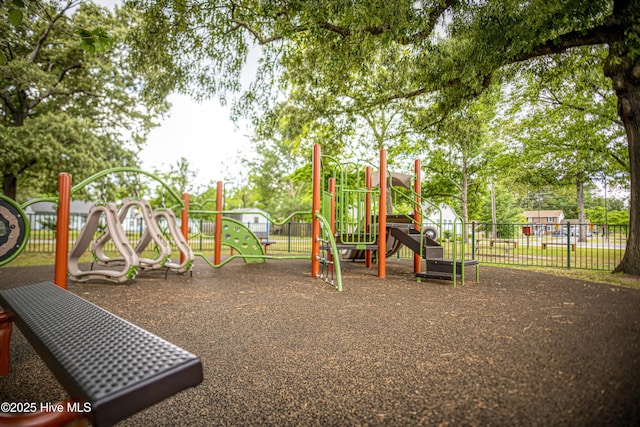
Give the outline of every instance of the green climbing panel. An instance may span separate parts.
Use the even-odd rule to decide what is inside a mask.
[[[230,218],[223,217],[222,222],[222,244],[232,247],[236,251],[242,256],[249,256],[244,258],[247,263],[252,262],[256,263],[265,262],[264,255],[264,250],[258,237],[248,228],[240,222]]]

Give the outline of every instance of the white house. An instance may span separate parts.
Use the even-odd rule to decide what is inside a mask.
[[[258,235],[258,237],[266,237],[269,233],[270,226],[269,215],[267,212],[258,208],[239,208],[229,211],[233,213],[226,214],[224,215],[240,222],[247,227],[254,233]]]
[[[434,226],[437,228],[441,227],[440,234],[446,230],[453,232],[454,227],[454,223],[458,217],[455,211],[448,205],[442,202],[437,208],[432,205],[424,202],[422,207],[423,211],[423,227]],[[458,221],[456,228],[456,234],[462,234],[462,224]]]

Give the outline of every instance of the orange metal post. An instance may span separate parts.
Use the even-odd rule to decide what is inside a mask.
[[[189,193],[183,193],[182,196],[183,204],[183,208],[181,212],[181,231],[186,241],[188,242],[189,228],[189,217],[188,213],[189,209]],[[185,255],[181,252],[180,258],[180,262],[182,265],[185,261]]]
[[[311,264],[311,276],[315,278],[319,275],[320,269],[319,254],[320,256],[320,222],[316,215],[318,215],[320,211],[321,185],[321,153],[319,144],[315,144],[313,149],[312,172],[312,241]]]
[[[329,179],[329,191],[331,196],[330,209],[330,226],[332,235],[335,236],[335,226],[336,218],[335,214],[336,194],[336,179],[333,177]],[[333,253],[328,249],[328,257],[329,261],[333,261]],[[330,262],[329,267],[329,271],[334,271],[334,264]]]
[[[331,196],[331,216],[330,221],[331,231],[333,235],[335,235],[336,225],[336,215],[335,211],[336,205],[336,178],[329,178],[329,189]]]
[[[420,160],[416,158],[414,169],[415,178],[414,187],[414,191],[416,194],[415,198],[414,221],[414,227],[416,231],[421,231],[421,223],[422,219],[421,212],[421,169]],[[420,273],[421,265],[421,259],[420,255],[414,253],[414,273]]]
[[[216,206],[215,233],[214,260],[214,265],[219,265],[221,262],[221,252],[222,230],[222,220],[223,198],[223,185],[222,181],[218,181],[216,191]]]
[[[63,172],[59,174],[58,185],[59,200],[57,216],[56,237],[55,264],[54,283],[64,289],[67,289],[67,261],[69,246],[69,227],[70,209],[71,187],[71,174]]]
[[[380,151],[380,172],[379,213],[378,245],[378,277],[382,278],[386,278],[386,203],[387,193],[386,189],[387,181],[387,165],[386,150],[382,149]]]
[[[365,201],[365,229],[367,236],[370,232],[371,222],[371,196],[370,192],[372,185],[371,167],[367,166],[365,170],[365,184],[366,190]],[[365,251],[365,268],[372,268],[372,251],[369,249]]]

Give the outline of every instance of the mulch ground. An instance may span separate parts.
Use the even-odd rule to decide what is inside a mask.
[[[263,264],[245,264],[239,261],[215,270],[197,262],[193,276],[143,273],[130,285],[69,282],[69,290],[199,356],[204,364],[204,382],[123,421],[118,426],[167,426],[252,425],[307,426],[384,425],[609,426],[640,425],[640,291],[526,271],[482,266],[480,282],[454,288],[447,282],[415,282],[409,263],[389,259],[387,279],[376,278],[376,271],[354,263],[343,264],[344,291],[339,293],[326,283],[310,277],[309,261],[269,261]],[[10,375],[0,379],[0,401],[43,402],[62,400],[67,395],[17,329],[13,330]],[[11,268],[0,268],[0,289],[53,279],[53,267]]]

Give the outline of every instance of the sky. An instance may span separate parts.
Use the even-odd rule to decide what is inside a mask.
[[[198,102],[185,95],[173,94],[168,99],[172,106],[169,112],[159,121],[159,125],[150,132],[145,147],[139,154],[142,169],[149,172],[157,171],[166,172],[183,157],[188,161],[191,170],[198,174],[193,186],[194,190],[213,181],[238,181],[239,177],[238,171],[241,166],[238,160],[244,156],[251,156],[250,131],[245,124],[236,125],[230,118],[230,103],[223,107],[217,99]],[[122,0],[93,0],[97,4],[111,8],[117,4],[121,4]]]
[[[227,181],[236,180],[238,176],[229,176],[240,167],[239,158],[251,155],[249,131],[245,126],[234,124],[230,118],[230,106],[221,106],[217,99],[206,101],[199,103],[184,95],[174,94],[169,97],[169,101],[172,105],[171,109],[164,119],[160,120],[160,126],[153,129],[148,136],[147,143],[139,155],[142,162],[141,168],[150,172],[157,170],[164,172],[170,170],[171,165],[175,166],[182,157],[186,158],[192,171],[198,173],[194,187],[205,185],[212,181]]]

